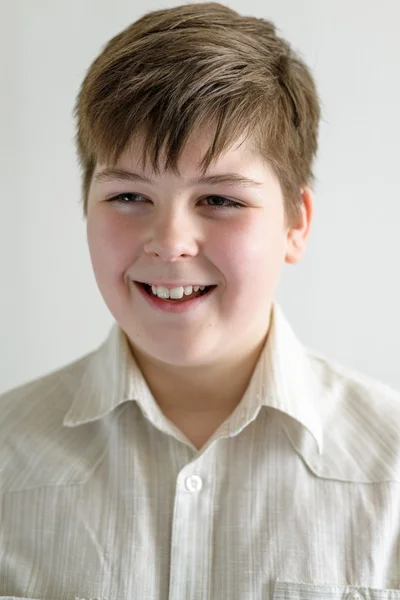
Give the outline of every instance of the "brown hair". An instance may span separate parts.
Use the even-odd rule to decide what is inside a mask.
[[[320,105],[313,77],[305,63],[277,33],[274,24],[264,19],[240,15],[228,7],[216,2],[188,4],[147,13],[110,40],[88,70],[79,92],[74,110],[77,121],[76,141],[82,176],[84,215],[87,216],[87,198],[96,162],[115,165],[122,153],[141,132],[145,132],[143,166],[149,151],[154,172],[159,173],[159,154],[166,144],[164,168],[177,172],[177,164],[185,143],[192,132],[212,123],[215,127],[215,137],[200,165],[204,175],[211,162],[244,134],[250,137],[258,154],[272,165],[279,179],[284,196],[286,221],[289,225],[297,220],[301,203],[300,187],[313,184],[312,163],[317,151]]]

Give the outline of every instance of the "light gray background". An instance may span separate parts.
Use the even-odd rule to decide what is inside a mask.
[[[400,3],[396,0],[246,0],[225,2],[240,13],[272,19],[283,34],[304,57],[315,74],[323,104],[319,155],[316,166],[315,213],[307,252],[301,264],[285,266],[277,297],[301,341],[332,359],[400,389],[399,250],[400,202],[399,185],[400,137]],[[103,0],[2,0],[1,4],[0,39],[1,72],[0,151],[1,199],[0,240],[1,291],[0,298],[0,393],[45,374],[95,349],[105,339],[113,320],[96,286],[86,243],[86,230],[81,211],[79,173],[73,141],[74,129],[72,111],[75,98],[88,66],[109,39],[148,10],[177,5],[182,2]]]

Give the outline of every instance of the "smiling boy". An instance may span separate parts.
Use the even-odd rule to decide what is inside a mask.
[[[128,338],[136,360],[161,410],[199,450],[241,401],[261,352],[270,323],[271,303],[285,259],[292,261],[298,260],[304,248],[312,212],[310,190],[302,191],[303,204],[296,227],[286,227],[282,193],[278,179],[245,139],[224,153],[214,165],[204,183],[192,183],[199,177],[198,166],[213,137],[199,133],[190,140],[180,163],[180,175],[168,172],[144,182],[139,158],[143,155],[143,144],[134,143],[111,172],[104,164],[96,167],[88,195],[87,212],[88,240],[95,276],[105,302]],[[164,287],[161,293],[175,289],[180,299],[158,299],[151,288]],[[192,292],[195,286],[206,286],[203,291]]]
[[[76,100],[77,143],[82,175],[83,203],[90,254],[97,285],[116,323],[100,348],[55,372],[4,394],[0,400],[0,504],[0,596],[49,599],[94,598],[275,600],[310,598],[400,598],[400,439],[400,395],[395,390],[332,361],[305,347],[297,338],[274,297],[284,265],[299,263],[305,251],[313,215],[312,166],[316,154],[320,108],[312,73],[268,21],[243,16],[217,2],[181,6],[148,13],[111,40],[89,69]]]

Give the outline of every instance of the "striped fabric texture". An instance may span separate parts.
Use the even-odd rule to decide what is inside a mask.
[[[115,322],[106,339],[96,350],[47,375],[3,394],[0,398],[0,599],[76,600],[400,600],[400,393],[384,384],[334,362],[303,345],[296,336],[277,302],[273,303],[270,333],[249,385],[238,407],[199,451],[162,413],[133,357],[124,333]]]

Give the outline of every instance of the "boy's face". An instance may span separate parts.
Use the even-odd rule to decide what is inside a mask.
[[[241,140],[209,168],[207,175],[236,173],[261,183],[258,187],[234,185],[224,183],[195,185],[188,182],[201,175],[197,166],[209,146],[210,138],[205,135],[190,140],[179,164],[180,177],[165,171],[160,176],[140,170],[141,150],[137,144],[123,155],[115,168],[139,174],[153,180],[153,184],[136,181],[121,180],[97,181],[96,176],[107,167],[97,163],[89,193],[87,220],[87,232],[90,255],[97,283],[106,304],[117,322],[127,335],[134,351],[155,361],[177,366],[211,365],[217,361],[228,361],[248,353],[263,340],[268,330],[271,306],[284,262],[297,262],[304,251],[311,214],[311,199],[307,189],[303,196],[306,201],[305,221],[294,229],[285,230],[283,197],[280,185],[271,168],[255,156],[247,142],[240,145]],[[169,313],[152,306],[134,282],[158,283],[163,282],[179,282],[218,286],[200,303],[183,313]],[[222,197],[241,203],[242,209],[219,205],[228,203]],[[110,198],[120,194],[126,203],[108,202]]]

